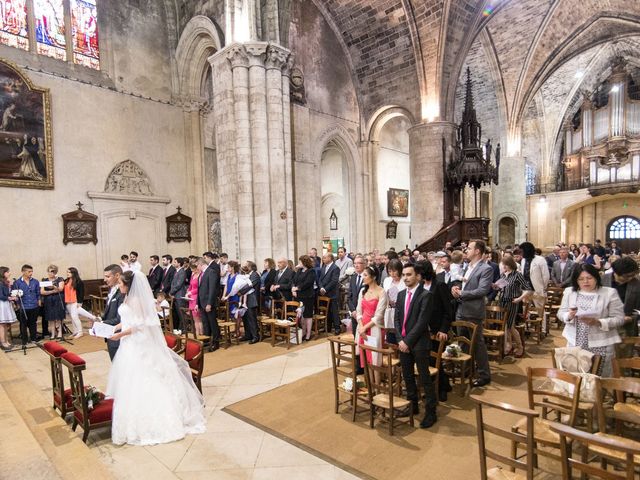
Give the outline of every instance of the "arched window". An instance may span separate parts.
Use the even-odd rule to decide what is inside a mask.
[[[97,0],[31,0],[0,0],[0,43],[57,59],[100,70],[100,53],[98,40],[97,7]],[[29,35],[31,31],[35,32],[35,45],[29,43]],[[32,15],[26,14],[33,7]]]
[[[640,222],[635,217],[623,216],[613,220],[608,227],[609,239],[613,240],[632,239],[640,239]]]
[[[536,193],[537,182],[536,175],[536,167],[529,163],[525,163],[525,174],[526,190],[526,194],[532,194]]]

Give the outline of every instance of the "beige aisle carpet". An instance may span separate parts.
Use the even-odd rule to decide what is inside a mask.
[[[370,429],[368,411],[358,414],[356,422],[351,423],[351,413],[344,407],[338,415],[334,413],[333,379],[331,369],[229,406],[225,411],[362,478],[383,479],[401,479],[468,480],[480,478],[478,448],[474,405],[468,397],[461,397],[457,389],[450,393],[448,402],[438,405],[438,423],[430,429],[411,428],[408,424],[399,426],[391,437],[388,433],[388,424],[377,421],[374,429]],[[526,367],[531,366],[551,366],[550,349],[565,343],[555,330],[552,337],[545,339],[542,345],[527,344],[527,356],[513,363],[492,364],[493,383],[483,391],[475,388],[473,392],[494,399],[526,406]],[[489,412],[485,417],[506,427],[515,423],[516,418],[500,413]],[[560,478],[557,466],[541,461],[542,467],[555,473],[543,473],[540,478]],[[508,455],[510,450],[507,444],[501,444],[502,452]]]

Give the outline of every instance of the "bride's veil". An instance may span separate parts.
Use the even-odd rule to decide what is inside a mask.
[[[147,279],[143,273],[138,271],[134,273],[133,280],[126,297],[125,302],[132,310],[133,318],[134,325],[155,326],[160,326],[160,323],[156,308],[155,300]]]

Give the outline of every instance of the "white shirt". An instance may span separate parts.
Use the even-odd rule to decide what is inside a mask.
[[[464,279],[462,287],[462,290],[464,290],[467,283],[472,273],[475,268],[480,262],[480,259],[473,264],[470,263],[463,277]]]
[[[228,264],[224,264],[220,263],[220,284],[226,287],[228,275]]]
[[[107,303],[109,303],[112,299],[118,289],[118,288],[117,284],[110,289],[107,300]]]

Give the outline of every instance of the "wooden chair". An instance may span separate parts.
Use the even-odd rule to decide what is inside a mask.
[[[616,350],[616,358],[627,358],[636,357],[640,356],[640,337],[624,337],[620,344],[615,344]]]
[[[613,374],[615,378],[628,377],[636,377],[640,378],[640,357],[633,357],[631,358],[613,358],[612,361]]]
[[[195,319],[194,319],[192,311],[188,308],[182,306],[181,311],[184,324],[183,327],[183,336],[185,340],[191,336],[191,338],[207,343],[211,340],[211,336],[205,335],[200,335],[196,333]]]
[[[277,319],[272,325],[272,346],[275,346],[279,338],[284,341],[288,350],[291,346],[291,334],[294,333],[297,341],[298,339],[298,327],[296,310],[300,307],[300,302],[294,301],[285,302],[283,308],[283,316],[281,319]]]
[[[62,369],[61,356],[68,351],[57,342],[49,341],[41,345],[42,350],[49,356],[52,381],[52,386],[53,408],[58,410],[63,419],[68,412],[73,411],[73,406],[71,389],[64,389],[64,377]]]
[[[225,350],[231,346],[234,338],[236,345],[239,345],[240,334],[238,328],[238,323],[232,316],[231,311],[233,307],[238,305],[238,302],[226,301],[225,304],[225,316],[221,318],[217,318],[221,338],[225,343]]]
[[[506,320],[505,310],[499,306],[486,306],[486,315],[483,332],[488,352],[489,357],[501,361],[504,357],[504,353],[507,321]]]
[[[79,356],[70,352],[61,355],[61,362],[68,368],[71,389],[73,408],[74,406],[72,430],[75,431],[79,423],[83,430],[83,442],[86,443],[90,432],[93,428],[107,427],[111,427],[113,404],[113,399],[102,399],[93,409],[89,410],[88,401],[83,379],[83,372],[86,368],[86,362]]]
[[[164,332],[174,332],[173,310],[172,305],[168,307],[162,307],[162,317],[160,317],[160,322]]]
[[[331,302],[331,298],[324,296],[318,296],[317,301],[317,307],[316,309],[317,313],[313,315],[313,331],[316,336],[319,335],[319,330],[324,330],[325,333],[329,331],[328,316],[329,309]]]
[[[435,360],[435,366],[429,366],[429,373],[434,383],[436,398],[439,398],[439,377],[441,373],[442,369],[442,354],[446,346],[447,340],[437,340],[436,336],[432,334],[431,339],[432,345],[435,341],[438,345],[437,350],[431,349],[430,353],[430,357]],[[418,374],[417,366],[414,366],[414,371],[417,376]]]
[[[355,422],[357,412],[358,402],[368,403],[368,392],[366,387],[357,387],[358,378],[357,373],[358,368],[356,352],[356,346],[353,335],[349,334],[345,334],[339,336],[329,337],[331,352],[332,364],[334,383],[335,405],[335,414],[339,413],[339,409],[340,405],[349,404],[352,410],[352,422]],[[345,379],[351,378],[353,388],[350,390],[345,389],[343,385]],[[348,400],[341,400],[341,395],[348,395]]]
[[[470,390],[471,389],[473,377],[475,369],[474,364],[475,359],[474,355],[476,334],[477,334],[477,325],[470,321],[459,320],[451,323],[451,327],[454,332],[450,336],[452,342],[456,342],[467,351],[462,353],[457,357],[450,357],[442,355],[442,370],[446,372],[452,379],[454,384],[456,378],[460,378],[460,395],[465,396],[467,390],[465,386],[466,381]],[[470,333],[468,337],[462,334],[463,329]],[[459,329],[460,334],[456,333]]]
[[[634,472],[634,457],[637,457],[638,447],[631,445],[624,439],[617,437],[604,437],[581,431],[566,425],[556,423],[550,426],[551,432],[559,437],[561,453],[562,475],[563,480],[573,480],[573,469],[580,471],[583,479],[588,473],[589,478],[597,478],[609,480],[633,480],[638,478]],[[617,457],[622,459],[623,471],[606,470],[606,465],[600,466],[588,462],[589,452],[596,450],[607,450]],[[582,445],[582,459],[573,458],[574,445]]]
[[[185,359],[189,365],[192,373],[193,380],[200,392],[202,393],[202,386],[201,381],[204,364],[204,342],[195,339],[187,338],[185,342],[185,346],[184,351]]]
[[[107,297],[108,294],[104,296],[89,295],[90,303],[90,309],[92,314],[96,316],[102,315],[105,309]]]
[[[547,326],[553,321],[558,328],[561,324],[561,323],[557,317],[557,314],[561,304],[564,288],[562,287],[549,286],[547,289],[547,298],[544,307],[545,313],[548,319]]]
[[[595,404],[594,402],[586,402],[583,401],[579,402],[577,411],[578,419],[584,418],[584,423],[588,431],[592,433],[593,431],[594,420]],[[598,354],[593,354],[592,361],[589,372],[597,376],[601,363],[602,357]],[[551,351],[552,365],[554,369],[558,368],[554,349]]]
[[[595,435],[607,437],[615,435],[621,437],[626,435],[635,443],[638,450],[636,463],[640,465],[640,442],[633,440],[638,440],[640,436],[640,404],[637,400],[640,395],[640,378],[597,378],[596,383],[597,404],[599,432]],[[609,423],[613,423],[613,429],[609,428]],[[600,453],[606,456],[606,451]],[[599,452],[596,448],[594,452]]]
[[[376,409],[381,409],[384,416],[388,410],[389,414],[389,434],[393,435],[396,414],[396,410],[409,408],[409,424],[414,428],[414,420],[413,411],[410,401],[395,395],[401,384],[401,375],[394,358],[395,352],[391,349],[381,349],[364,345],[360,345],[360,357],[364,358],[366,386],[369,394],[370,410],[370,427],[374,429],[374,420],[376,413]],[[381,365],[379,366],[369,362],[367,358],[366,352],[381,354]]]
[[[169,348],[179,355],[183,353],[184,349],[182,345],[182,337],[173,333],[165,332],[164,337],[168,348]]]
[[[525,333],[530,337],[535,335],[537,344],[540,344],[543,337],[543,331],[542,326],[544,313],[543,308],[539,309],[535,306],[535,304],[532,300],[526,304],[522,317],[525,325]]]
[[[491,401],[476,395],[470,395],[471,400],[476,404],[476,419],[480,458],[480,468],[481,480],[532,480],[534,475],[534,468],[533,455],[525,455],[526,461],[509,457],[487,448],[486,432],[505,439],[514,440],[514,435],[518,442],[527,446],[527,452],[533,452],[534,448],[533,424],[539,413],[532,409],[521,408],[507,403]],[[499,414],[513,414],[525,417],[527,426],[524,433],[515,433],[485,421],[484,412],[485,408],[500,410]],[[525,475],[503,471],[500,466],[488,469],[487,458],[497,461],[516,470],[525,470]]]
[[[539,448],[540,445],[560,450],[560,440],[558,434],[551,432],[550,427],[554,422],[545,417],[548,413],[554,411],[559,413],[558,420],[566,417],[567,424],[572,427],[575,425],[578,407],[581,378],[561,370],[550,368],[529,368],[527,370],[527,380],[529,409],[534,410],[539,407],[542,411],[541,417],[534,420],[534,450],[527,450],[527,454],[533,453],[534,466],[537,466],[537,455],[543,455],[558,461],[560,456]],[[564,382],[573,393],[561,393],[553,389],[553,380]],[[512,427],[512,433],[523,433],[528,427],[526,419],[523,419]],[[512,439],[512,459],[518,459],[518,446],[521,442]],[[547,380],[545,384],[539,385],[534,385],[534,380],[538,381]]]
[[[271,318],[273,318],[282,319],[283,317],[284,309],[286,301],[283,299],[275,299],[272,301],[271,312]]]

